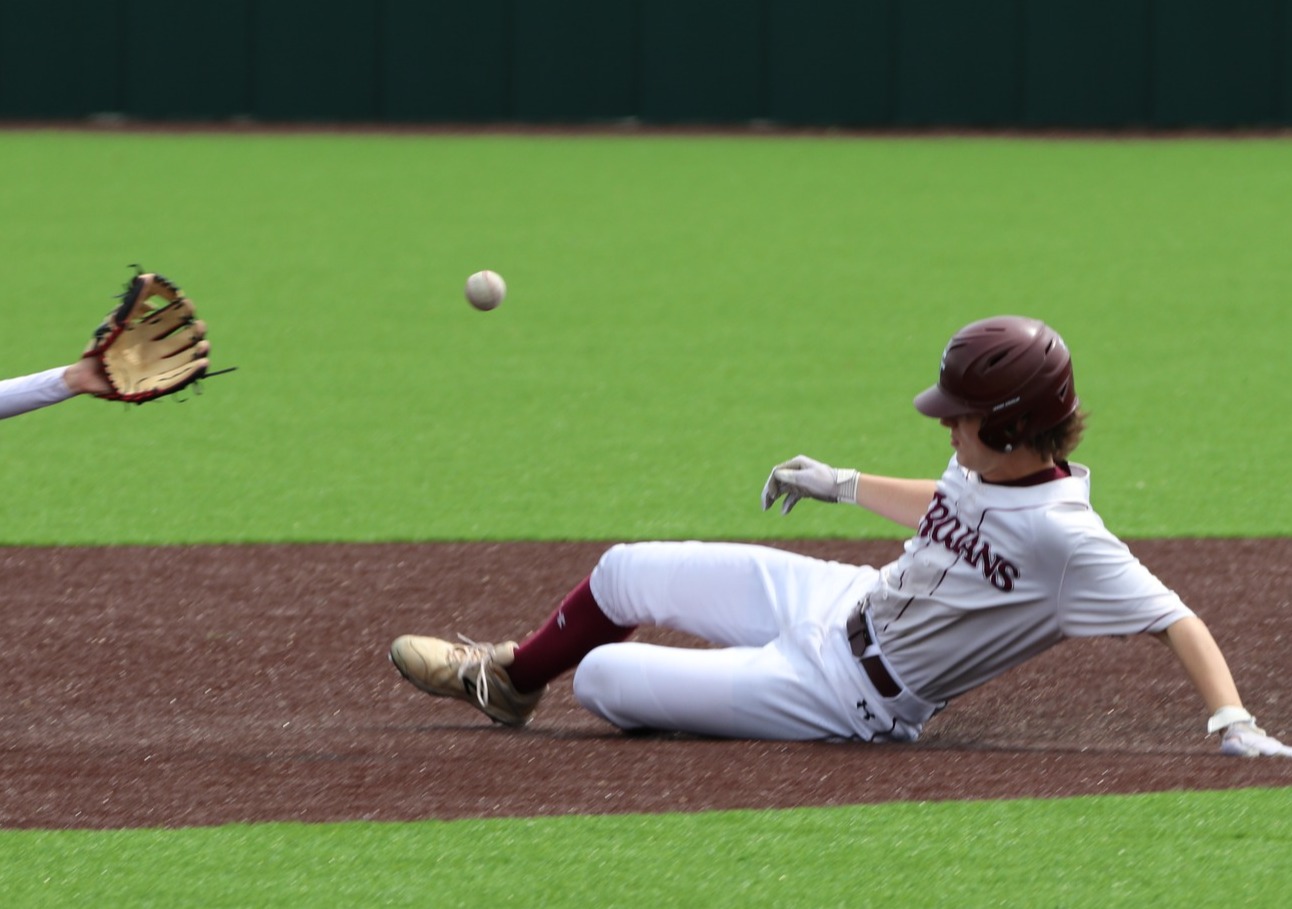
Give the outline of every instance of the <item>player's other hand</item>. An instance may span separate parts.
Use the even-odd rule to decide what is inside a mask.
[[[1287,746],[1257,727],[1252,722],[1240,721],[1227,726],[1221,737],[1221,752],[1226,755],[1247,757],[1270,756],[1292,757],[1292,747]]]
[[[761,500],[763,510],[768,510],[779,497],[786,496],[780,512],[786,516],[801,499],[810,498],[831,503],[846,501],[856,503],[857,471],[849,469],[840,470],[803,455],[799,455],[776,466],[772,471],[763,489]]]

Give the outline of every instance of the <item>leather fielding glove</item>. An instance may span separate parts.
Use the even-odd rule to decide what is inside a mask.
[[[798,456],[780,464],[773,469],[763,489],[761,500],[763,510],[768,510],[779,497],[785,496],[780,512],[786,516],[801,499],[810,498],[829,503],[847,502],[856,503],[858,471],[850,469],[837,469],[803,455]]]
[[[193,303],[176,284],[159,274],[141,272],[130,281],[117,304],[96,329],[82,357],[98,359],[111,390],[97,395],[104,399],[142,404],[180,391],[206,376],[209,363],[209,342],[204,343],[207,326],[196,317]]]
[[[1225,755],[1245,757],[1275,756],[1292,757],[1292,747],[1286,746],[1277,739],[1268,735],[1256,725],[1256,720],[1251,714],[1241,708],[1225,707],[1215,713],[1208,724],[1208,732],[1221,731],[1221,753]]]

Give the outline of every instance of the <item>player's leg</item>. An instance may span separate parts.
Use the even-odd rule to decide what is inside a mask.
[[[615,546],[604,554],[591,576],[591,592],[602,611],[618,626],[654,625],[690,633],[712,643],[727,646],[763,646],[797,624],[819,623],[839,599],[861,593],[874,577],[874,568],[825,561],[770,547],[734,543],[650,542]]]
[[[761,647],[730,647],[711,649],[674,648],[634,642],[597,647],[578,665],[573,682],[574,695],[585,708],[624,730],[663,730],[718,737],[787,740],[807,740],[854,737],[856,733],[829,686],[814,667],[777,642]]]
[[[470,640],[456,641],[427,636],[403,635],[393,642],[389,655],[393,664],[408,681],[429,694],[463,700],[480,709],[496,721],[510,725],[527,724],[550,681],[574,666],[587,652],[600,645],[624,640],[634,629],[615,625],[597,606],[586,579],[569,592],[546,622],[523,642],[479,643]]]
[[[602,558],[590,579],[576,586],[540,628],[519,646],[509,642],[498,645],[463,645],[435,638],[404,635],[391,646],[391,659],[402,674],[425,692],[470,701],[498,721],[518,725],[527,721],[548,682],[575,665],[597,646],[624,640],[637,624],[653,624],[688,632],[717,644],[759,646],[773,640],[790,626],[816,623],[828,608],[874,572],[870,569],[827,562],[765,547],[730,543],[636,543],[613,547]]]
[[[537,691],[573,666],[597,646],[625,640],[639,623],[658,625],[696,634],[718,644],[764,644],[778,635],[780,623],[775,613],[771,578],[787,579],[795,575],[780,562],[811,564],[815,561],[762,547],[691,542],[687,543],[640,543],[615,546],[603,555],[592,575],[572,590],[542,626],[521,643],[507,671],[519,692]],[[600,585],[600,597],[593,592]]]
[[[601,610],[590,590],[590,578],[585,578],[569,592],[545,622],[519,645],[507,670],[512,682],[519,692],[536,692],[544,688],[549,682],[575,666],[588,652],[601,645],[625,640],[635,630],[632,625],[622,626],[615,623]]]

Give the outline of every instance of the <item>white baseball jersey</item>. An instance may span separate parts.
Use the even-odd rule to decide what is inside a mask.
[[[941,702],[962,694],[1053,646],[1066,637],[1117,636],[1160,631],[1193,613],[1108,530],[1090,505],[1090,473],[1083,465],[1072,464],[1072,476],[1027,487],[984,483],[977,474],[960,467],[954,457],[938,483],[934,500],[900,558],[881,570],[879,581],[868,595],[869,609],[882,654],[898,679],[930,701]]]
[[[62,377],[66,367],[59,367],[30,375],[0,381],[0,419],[11,417],[42,407],[60,402],[74,396]]]
[[[577,667],[574,694],[583,706],[622,728],[653,728],[719,736],[773,739],[856,738],[867,741],[914,740],[926,722],[945,702],[1070,636],[1117,635],[1159,631],[1192,613],[1108,532],[1089,504],[1089,471],[1076,464],[1071,477],[1025,487],[985,484],[952,458],[918,531],[899,559],[882,569],[819,560],[760,545],[690,542],[625,544],[607,551],[592,574],[592,593],[607,616],[621,626],[649,624],[681,630],[722,646],[718,649],[675,648],[632,642],[609,644],[591,651]],[[879,655],[901,693],[886,697],[854,652],[847,625],[864,607],[875,639],[861,657]]]

